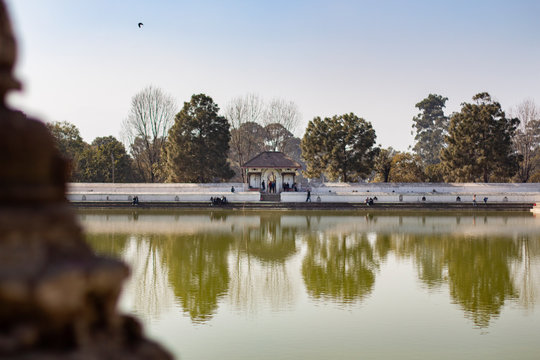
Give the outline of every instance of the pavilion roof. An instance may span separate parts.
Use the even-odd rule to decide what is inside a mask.
[[[251,167],[254,168],[291,168],[298,169],[302,166],[297,162],[291,159],[281,152],[270,151],[266,151],[259,154],[250,160],[245,163],[242,167],[245,168]]]

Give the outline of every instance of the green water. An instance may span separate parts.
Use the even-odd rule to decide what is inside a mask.
[[[235,213],[223,212],[85,212],[78,214],[89,242],[97,252],[121,258],[132,267],[132,275],[121,298],[121,309],[142,319],[150,336],[165,345],[179,359],[540,359],[540,219],[528,214],[439,214],[316,212]]]

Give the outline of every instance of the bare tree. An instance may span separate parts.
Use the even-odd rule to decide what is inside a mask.
[[[225,108],[225,117],[229,120],[231,127],[231,135],[229,160],[236,173],[242,175],[237,178],[245,182],[245,176],[241,170],[243,164],[261,151],[265,150],[285,152],[294,148],[295,140],[293,133],[298,126],[301,118],[297,106],[294,102],[276,98],[267,104],[257,94],[248,94],[244,96],[232,99]]]
[[[244,96],[240,96],[232,99],[227,105],[225,111],[225,117],[229,120],[232,129],[239,129],[244,124],[248,122],[261,123],[265,110],[264,101],[256,94],[251,93]]]
[[[141,170],[143,179],[147,182],[156,182],[158,170],[158,166],[167,136],[168,131],[174,121],[174,117],[178,109],[175,101],[173,97],[163,92],[159,87],[148,86],[134,96],[131,101],[131,108],[127,118],[124,121],[122,125],[123,134],[130,147],[130,151],[136,163],[136,167]]]
[[[540,150],[540,109],[531,98],[519,104],[516,108],[509,111],[513,117],[517,117],[520,121],[520,125],[514,137],[514,147],[516,151],[521,157],[516,181],[525,182],[529,181],[531,176],[538,165],[535,160],[535,156]]]
[[[243,164],[262,150],[263,143],[262,126],[260,126],[265,110],[263,101],[257,94],[248,94],[242,97],[237,97],[231,100],[227,105],[225,111],[225,116],[230,123],[231,127],[230,153],[229,156],[232,167],[236,174],[241,174],[241,181],[245,182],[245,174],[240,170]]]
[[[288,101],[281,99],[273,99],[267,107],[263,123],[267,132],[267,145],[274,151],[282,151],[287,145],[287,143],[282,141],[283,131],[276,131],[276,129],[283,129],[292,135],[300,123],[301,116],[297,106],[293,101]]]

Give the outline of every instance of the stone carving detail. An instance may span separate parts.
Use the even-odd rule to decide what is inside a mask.
[[[123,282],[128,275],[128,268],[119,261],[96,256],[85,242],[75,217],[65,197],[67,166],[55,147],[52,137],[43,123],[28,118],[20,112],[8,109],[4,101],[8,91],[20,87],[12,75],[16,54],[15,43],[4,1],[0,0],[0,358],[27,359],[171,359],[170,355],[158,345],[146,339],[138,321],[117,311],[117,302]]]

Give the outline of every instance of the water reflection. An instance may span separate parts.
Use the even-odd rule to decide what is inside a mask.
[[[87,241],[94,250],[98,254],[106,256],[111,256],[119,258],[124,252],[126,247],[129,240],[130,235],[123,233],[108,232],[106,233],[88,233],[86,237]]]
[[[519,247],[517,242],[507,238],[452,236],[445,235],[425,236],[411,235],[402,242],[401,256],[412,256],[417,266],[419,279],[430,289],[439,288],[443,283],[448,283],[450,296],[464,311],[467,317],[471,319],[477,327],[487,327],[491,319],[499,315],[504,304],[507,300],[516,298],[517,294],[511,275],[510,266],[519,256]]]
[[[209,320],[217,310],[219,299],[227,293],[230,278],[227,258],[230,244],[234,238],[230,235],[207,233],[203,232],[195,235],[166,235],[162,242],[163,246],[163,262],[168,270],[168,277],[176,298],[180,301],[184,312],[188,313],[194,322],[203,322]]]
[[[526,309],[532,309],[533,305],[540,294],[540,242],[538,239],[528,235],[523,235],[517,239],[518,252],[519,256],[511,263],[511,271],[512,281],[515,285],[520,305]]]
[[[475,327],[486,328],[499,316],[507,303],[514,303],[531,310],[537,302],[540,285],[540,221],[529,216],[491,215],[416,216],[404,214],[362,215],[347,213],[310,214],[302,213],[272,213],[240,215],[232,213],[145,213],[133,214],[88,212],[80,219],[89,232],[88,240],[96,251],[124,258],[133,268],[132,294],[134,311],[148,317],[159,317],[159,312],[178,304],[194,323],[207,323],[214,317],[223,301],[239,312],[256,313],[267,307],[277,311],[294,309],[304,290],[309,298],[349,305],[361,303],[373,294],[377,286],[377,278],[388,263],[395,267],[398,262],[414,264],[417,278],[427,292],[448,293],[448,303],[456,304]]]
[[[346,303],[361,300],[372,292],[375,281],[375,271],[378,267],[378,261],[375,260],[373,247],[368,240],[366,234],[359,234],[335,236],[326,236],[322,234],[306,236],[307,248],[307,253],[302,264],[302,274],[309,294],[316,298],[337,300]]]
[[[248,223],[243,227],[241,235],[236,237],[232,254],[231,287],[229,296],[231,303],[237,310],[252,313],[256,313],[261,306],[269,305],[275,311],[287,308],[293,303],[297,293],[295,288],[291,281],[288,260],[297,253],[296,238],[298,234],[298,227],[282,222],[282,217],[277,214],[262,214],[259,223]]]
[[[514,298],[516,294],[510,275],[509,263],[517,256],[516,243],[505,239],[489,239],[483,238],[461,239],[457,241],[447,241],[448,244],[445,259],[448,265],[448,274],[451,297],[465,310],[466,316],[471,318],[477,327],[487,327],[492,317],[498,316],[506,300]]]
[[[249,255],[254,256],[264,262],[272,263],[273,262],[283,263],[297,251],[295,240],[299,230],[297,226],[282,224],[281,216],[275,214],[271,215],[260,215],[260,224],[246,226],[242,234],[242,241],[237,242],[238,249]]]
[[[131,280],[127,284],[124,292],[129,294],[129,307],[139,316],[148,319],[157,319],[164,310],[171,308],[174,302],[174,295],[167,279],[169,270],[162,264],[163,249],[159,244],[159,236],[138,234],[131,235],[125,234],[112,234],[88,233],[87,240],[99,254],[121,257],[131,266]]]

